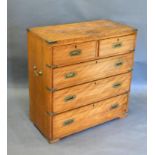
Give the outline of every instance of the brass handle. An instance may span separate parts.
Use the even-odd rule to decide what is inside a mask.
[[[35,70],[38,68],[34,65],[33,68]]]
[[[36,76],[42,76],[43,72],[41,71],[34,70],[35,77]]]
[[[77,56],[81,54],[81,50],[79,49],[77,50],[72,51],[68,54],[70,54],[70,56]]]
[[[116,103],[112,105],[111,104],[110,110],[111,110],[115,109],[119,107],[119,105],[120,104]]]
[[[122,61],[115,63],[115,66],[118,67],[123,65],[123,61]]]
[[[41,76],[42,76],[43,72],[42,71],[38,71],[38,75]]]
[[[114,83],[113,86],[113,88],[117,88],[121,86],[123,84],[119,82],[118,83]]]
[[[115,43],[111,46],[114,48],[118,48],[122,47],[122,43],[120,42],[116,43]]]
[[[40,70],[41,71],[37,71],[37,68],[34,64],[33,68],[35,76],[42,76],[43,72]]]
[[[76,73],[74,72],[70,72],[66,74],[65,77],[66,78],[71,78],[76,76]]]
[[[65,103],[66,102],[71,101],[69,100],[73,100],[77,97],[74,95],[70,95],[64,98]]]
[[[38,72],[36,71],[38,70],[34,70],[34,74],[35,76],[39,76]]]
[[[73,123],[74,121],[74,119],[69,119],[63,122],[63,126],[69,125]]]

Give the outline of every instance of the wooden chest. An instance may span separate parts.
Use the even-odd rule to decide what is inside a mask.
[[[29,75],[30,112],[30,118],[35,125],[48,140],[50,142],[54,142],[64,137],[110,120],[117,118],[122,118],[127,115],[128,107],[128,99],[132,74],[134,52],[135,48],[135,43],[137,31],[135,28],[108,20],[99,20],[93,21],[61,25],[30,28],[28,28],[28,53]]]

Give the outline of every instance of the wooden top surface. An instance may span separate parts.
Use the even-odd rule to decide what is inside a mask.
[[[136,31],[136,29],[130,26],[129,26],[115,22],[108,20],[97,20],[95,21],[91,21],[76,23],[67,24],[59,25],[46,26],[40,27],[36,27],[28,29],[29,30],[39,36],[43,39],[47,41],[48,43],[52,43],[56,42],[57,44],[61,44],[78,42],[94,40],[100,39],[104,39],[117,36],[126,35],[130,34]]]

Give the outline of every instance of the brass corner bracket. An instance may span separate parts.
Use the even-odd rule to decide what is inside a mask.
[[[52,41],[47,40],[45,41],[49,44],[56,44],[57,42],[58,41],[54,41],[50,40]]]
[[[56,91],[57,89],[56,88],[52,88],[46,87],[46,89],[48,92],[52,92],[51,93]]]

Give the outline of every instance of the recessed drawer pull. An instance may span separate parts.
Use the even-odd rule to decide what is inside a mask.
[[[73,100],[77,97],[74,95],[70,95],[64,98],[65,103],[66,102],[71,101],[69,100]]]
[[[119,83],[114,83],[113,86],[113,88],[118,88],[123,84],[121,83],[117,82]]]
[[[112,105],[111,104],[110,110],[111,110],[115,109],[119,107],[119,105],[120,104],[116,103]]]
[[[115,66],[118,67],[123,65],[123,61],[122,61],[115,63]]]
[[[122,43],[120,42],[116,43],[115,43],[111,46],[114,48],[118,48],[122,47]]]
[[[76,73],[74,72],[70,72],[66,74],[65,77],[66,78],[71,78],[76,76]]]
[[[77,56],[81,54],[81,50],[79,49],[80,50],[75,50],[70,52],[69,55],[72,56]]]
[[[74,121],[74,119],[69,119],[63,122],[63,126],[66,126],[72,124]]]

